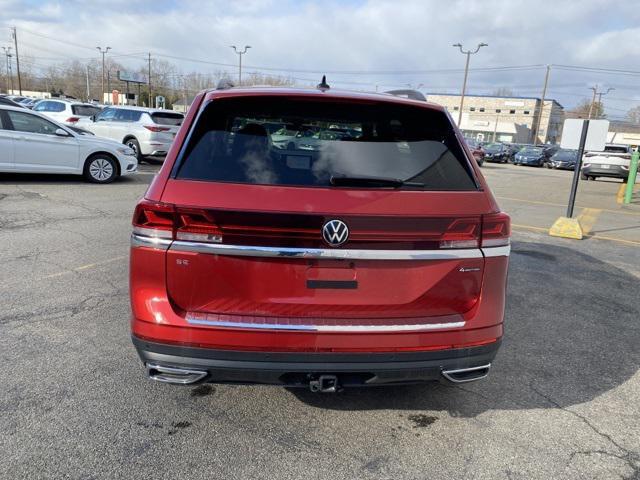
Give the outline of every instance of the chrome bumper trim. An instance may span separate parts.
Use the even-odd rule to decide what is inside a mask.
[[[241,246],[183,241],[174,241],[169,248],[173,251],[182,251],[208,254],[234,256],[265,257],[288,258],[319,259],[374,260],[439,260],[483,258],[481,249],[421,250],[376,250],[354,249],[325,249],[303,248],[289,248],[258,246]]]
[[[144,247],[156,249],[161,250],[168,250],[172,242],[172,239],[166,239],[133,234],[131,236],[131,247],[135,248],[138,247]]]
[[[398,332],[425,331],[457,329],[465,327],[465,321],[442,323],[425,324],[403,325],[319,325],[307,324],[299,325],[289,324],[249,323],[197,318],[187,314],[186,320],[189,324],[223,328],[246,329],[298,331],[328,333],[332,332],[343,333],[365,333]]]
[[[487,247],[481,249],[485,257],[493,257],[510,256],[510,245],[505,246],[495,247]]]

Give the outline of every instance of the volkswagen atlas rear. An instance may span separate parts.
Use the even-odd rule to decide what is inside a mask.
[[[391,385],[440,380],[462,382],[486,377],[501,341],[509,249],[509,217],[501,212],[461,135],[444,108],[421,101],[380,94],[337,92],[327,89],[228,88],[198,94],[160,172],[134,211],[130,268],[133,341],[151,379],[171,383],[252,383],[307,387],[314,391],[335,391],[346,386]],[[313,145],[297,142],[275,146],[271,135],[279,127],[302,134],[313,132]]]

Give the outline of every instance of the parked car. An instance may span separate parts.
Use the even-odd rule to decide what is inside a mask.
[[[24,107],[20,104],[12,100],[6,96],[0,96],[0,106],[7,106],[18,107],[22,108]]]
[[[483,146],[484,151],[485,153],[484,160],[488,162],[506,163],[509,159],[511,154],[510,149],[505,145],[501,143],[490,143]]]
[[[110,140],[77,134],[69,128],[42,115],[23,108],[0,105],[0,172],[76,174],[83,175],[86,180],[95,183],[109,183],[119,176],[134,173],[138,167],[134,152],[126,146]]]
[[[127,106],[109,106],[94,116],[83,120],[78,123],[79,127],[89,130],[98,136],[110,138],[126,145],[135,151],[138,159],[142,159],[146,156],[165,156],[169,149],[184,119],[184,114],[167,110]]]
[[[25,107],[29,109],[33,109],[33,108],[40,100],[41,99],[33,98],[29,98],[25,100],[24,99],[21,103],[20,101],[20,105]]]
[[[275,384],[329,392],[345,386],[390,385],[438,380],[464,382],[486,377],[502,336],[510,231],[509,217],[500,211],[479,169],[456,135],[456,129],[444,107],[382,94],[335,92],[323,86],[322,90],[253,88],[216,89],[203,92],[194,99],[189,123],[182,125],[176,143],[134,213],[130,266],[131,327],[133,341],[151,380],[189,385],[198,382]],[[283,150],[274,147],[263,124],[276,121],[322,126],[337,124],[361,133],[358,138],[322,139],[318,150]]]
[[[514,165],[527,165],[529,166],[544,167],[547,161],[547,158],[544,147],[540,146],[536,147],[532,146],[530,147],[525,147],[516,153],[513,161]]]
[[[550,161],[546,164],[550,168],[559,169],[574,170],[578,157],[577,150],[565,149],[559,149],[550,159]]]
[[[32,109],[50,118],[66,125],[76,125],[83,119],[87,119],[101,111],[101,108],[88,103],[83,103],[76,100],[72,100],[60,98],[48,99],[38,101]]]
[[[581,171],[581,178],[584,180],[594,180],[599,177],[618,178],[626,180],[628,176],[632,151],[630,146],[623,144],[607,144],[602,152],[589,151],[584,154],[583,159],[583,165]]]
[[[466,138],[465,140],[472,154],[479,166],[482,166],[484,162],[485,153],[480,143],[473,139]]]

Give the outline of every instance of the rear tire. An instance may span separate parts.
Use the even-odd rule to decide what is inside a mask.
[[[138,162],[142,162],[142,156],[139,142],[134,138],[130,138],[126,140],[125,139],[124,143],[127,147],[131,148],[135,152]]]
[[[85,163],[83,174],[84,178],[89,182],[103,184],[112,183],[118,175],[116,163],[111,157],[103,154],[98,154],[89,158]]]

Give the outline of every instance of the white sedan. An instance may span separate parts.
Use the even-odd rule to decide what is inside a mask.
[[[82,175],[88,181],[96,183],[109,183],[119,176],[134,173],[137,169],[137,161],[135,153],[131,148],[114,141],[89,135],[81,135],[62,125],[37,113],[25,109],[0,105],[0,172],[77,174]]]

